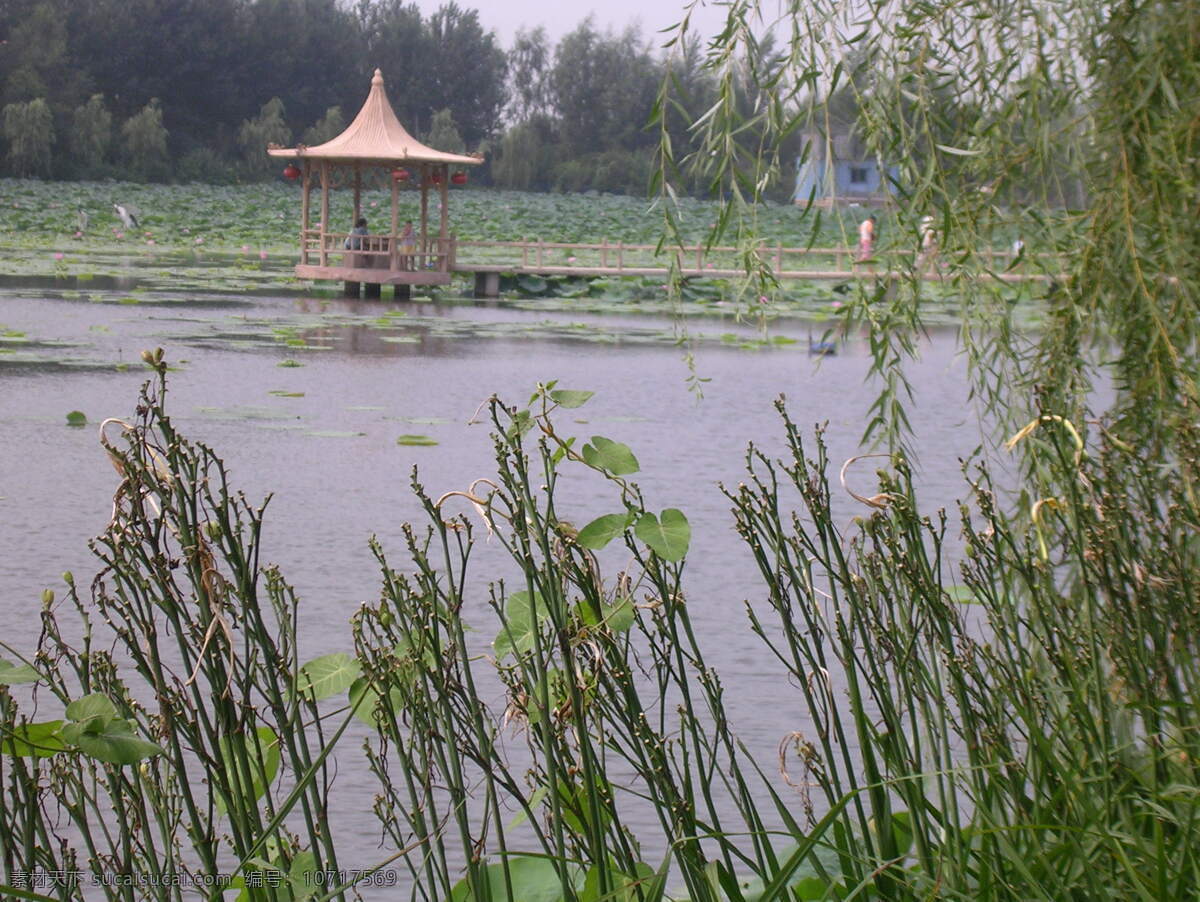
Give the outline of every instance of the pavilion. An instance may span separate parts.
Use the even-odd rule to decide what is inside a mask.
[[[467,174],[460,167],[480,165],[482,156],[441,152],[414,139],[399,121],[387,97],[381,71],[376,68],[367,99],[353,122],[336,138],[314,147],[268,147],[269,156],[291,159],[285,175],[302,180],[300,258],[295,270],[298,278],[345,281],[347,293],[357,297],[360,282],[367,286],[367,296],[378,296],[381,284],[394,284],[397,297],[407,297],[411,285],[448,285],[454,265],[455,239],[449,230],[448,185],[465,183]],[[362,214],[363,177],[382,176],[391,186],[390,231],[363,235],[350,232]],[[353,186],[353,215],[342,229],[330,221],[330,192],[334,187]],[[419,222],[414,222],[414,239],[403,238],[400,211],[401,192],[419,191]],[[436,233],[430,234],[429,196],[436,192],[438,212]],[[311,195],[315,186],[320,185],[319,217],[314,228]]]

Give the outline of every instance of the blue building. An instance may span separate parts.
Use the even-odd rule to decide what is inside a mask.
[[[797,173],[794,202],[800,204],[812,203],[819,206],[834,206],[852,204],[868,205],[889,203],[898,172],[895,166],[883,168],[878,160],[870,157],[863,142],[854,135],[847,133],[838,134],[829,139],[817,132],[807,132],[802,137],[806,151],[797,161]]]

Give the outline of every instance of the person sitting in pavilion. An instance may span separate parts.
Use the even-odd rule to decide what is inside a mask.
[[[363,236],[369,235],[366,218],[361,216],[356,220],[355,225],[344,242],[344,248],[348,250],[362,250],[364,246]],[[357,254],[352,256],[353,266],[358,267],[364,267],[369,265],[365,255]]]
[[[399,236],[399,245],[398,250],[400,257],[400,269],[405,270],[415,270],[414,260],[417,244],[412,221],[410,220],[405,222],[404,226]]]

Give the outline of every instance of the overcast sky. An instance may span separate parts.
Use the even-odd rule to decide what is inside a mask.
[[[630,23],[639,24],[643,35],[659,45],[664,36],[656,36],[656,31],[679,21],[686,0],[536,0],[456,0],[461,8],[478,10],[483,28],[496,31],[502,48],[509,49],[516,31],[523,26],[532,28],[543,24],[553,43],[579,25],[591,13],[599,30],[622,30]],[[724,10],[713,2],[693,12],[691,28],[707,35],[715,33],[724,19]],[[417,0],[418,5],[427,16],[443,4],[443,0]]]

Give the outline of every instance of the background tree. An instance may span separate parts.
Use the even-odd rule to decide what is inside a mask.
[[[301,142],[308,147],[319,145],[336,137],[345,130],[346,125],[340,106],[329,107],[322,118],[304,132]]]
[[[510,88],[506,113],[509,122],[517,124],[527,122],[535,118],[548,116],[550,109],[550,92],[549,77],[552,58],[552,50],[544,27],[539,26],[531,30],[522,28],[517,31],[512,49],[508,52],[508,65]]]
[[[247,172],[262,175],[274,170],[276,166],[274,161],[266,154],[269,143],[284,146],[290,145],[292,133],[285,120],[285,111],[284,104],[278,97],[274,97],[261,107],[258,116],[243,122],[238,134],[238,143]]]
[[[51,149],[54,141],[53,117],[47,103],[41,97],[25,103],[11,103],[5,106],[2,113],[4,137],[8,143],[8,158],[13,171],[20,176],[39,175],[49,175],[52,159]]]
[[[357,106],[366,95],[371,66],[365,53],[359,24],[353,12],[335,0],[254,0],[244,13],[248,23],[248,32],[243,44],[244,58],[235,68],[240,86],[254,85],[254,92],[245,92],[246,106],[238,112],[239,119],[251,118],[256,107],[271,97],[284,98],[291,116],[299,123],[314,123],[332,106],[350,102]]]
[[[166,173],[168,130],[164,127],[162,109],[156,97],[139,112],[127,120],[121,127],[122,148],[126,163],[132,171],[140,177],[152,180],[164,179]]]
[[[458,128],[453,114],[450,109],[443,109],[433,115],[431,126],[425,143],[436,149],[456,153],[462,153],[465,149],[465,145]]]
[[[504,134],[492,166],[492,177],[497,186],[518,190],[548,190],[554,186],[554,173],[560,160],[560,146],[556,139],[552,122],[547,116],[538,116],[528,121],[512,125]]]
[[[103,95],[94,93],[86,104],[76,107],[73,114],[70,136],[70,145],[73,161],[80,172],[93,174],[101,170],[107,159],[112,144],[112,116],[105,105]]]
[[[506,98],[505,81],[507,70],[507,56],[497,44],[494,34],[485,32],[479,22],[477,10],[464,10],[451,1],[440,7],[429,19],[427,29],[430,92],[426,100],[427,115],[431,118],[434,110],[451,109],[467,148],[474,148],[498,132],[501,114]]]

